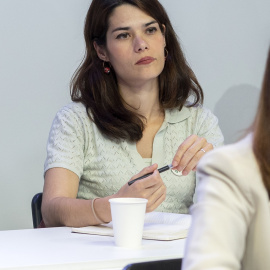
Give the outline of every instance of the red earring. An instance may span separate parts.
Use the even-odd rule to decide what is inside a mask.
[[[111,70],[109,66],[105,66],[105,62],[103,62],[103,65],[104,73],[108,74],[112,71]],[[108,64],[109,64],[109,63],[108,62]]]

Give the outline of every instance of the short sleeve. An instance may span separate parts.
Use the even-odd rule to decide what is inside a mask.
[[[44,166],[44,175],[47,170],[52,168],[59,167],[67,169],[75,173],[80,178],[83,172],[84,148],[85,135],[82,120],[81,122],[80,114],[70,107],[66,106],[57,113],[53,121],[49,135],[47,146],[47,157]]]
[[[220,128],[218,124],[218,118],[208,109],[202,107],[198,107],[197,110],[197,120],[195,134],[198,134],[198,136],[206,138],[208,142],[212,144],[214,148],[215,148],[224,144],[224,138]]]

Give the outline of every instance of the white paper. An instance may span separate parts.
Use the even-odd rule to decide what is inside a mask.
[[[181,214],[158,212],[153,212],[149,213],[146,213],[145,218],[144,228],[143,235],[143,239],[162,240],[174,240],[184,238],[187,236],[188,230],[191,224],[191,216],[186,214]],[[100,235],[113,236],[113,226],[112,222],[107,224],[103,224],[95,226],[91,226],[76,228],[72,228],[72,232],[89,234]]]

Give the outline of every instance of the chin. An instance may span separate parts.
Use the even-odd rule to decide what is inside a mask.
[[[164,67],[163,65],[161,69],[160,67],[158,68],[153,69],[151,68],[142,70],[140,73],[140,77],[147,78],[151,79],[156,78],[162,73]]]

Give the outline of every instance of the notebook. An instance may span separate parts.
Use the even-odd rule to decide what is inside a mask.
[[[146,213],[145,218],[143,234],[143,239],[162,240],[166,241],[179,239],[187,237],[188,230],[191,224],[191,215],[185,214],[168,213],[160,212],[152,212],[150,213]],[[80,233],[98,235],[109,236],[113,236],[113,224],[111,221],[110,223],[93,226],[81,227],[77,228],[73,227],[72,232],[76,233]]]

